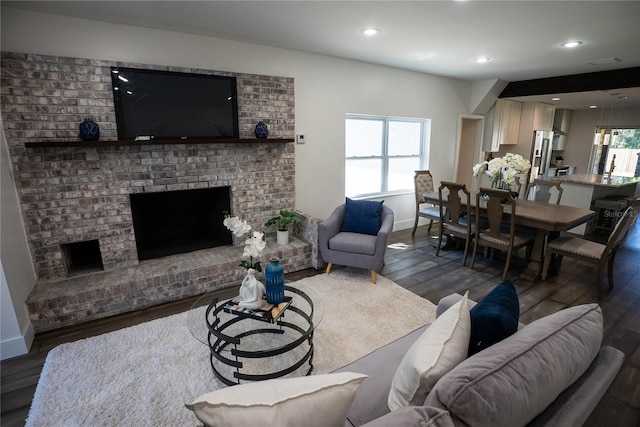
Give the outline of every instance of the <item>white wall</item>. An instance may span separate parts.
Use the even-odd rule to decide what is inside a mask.
[[[625,127],[630,126],[640,128],[640,108],[618,109],[611,110],[605,108],[604,112],[600,109],[578,110],[574,110],[572,114],[566,147],[562,154],[564,159],[565,164],[577,166],[576,173],[589,173],[588,168],[595,131],[596,127],[601,126]]]
[[[346,113],[355,113],[430,118],[432,131],[429,167],[436,181],[453,179],[453,167],[458,113],[467,113],[472,83],[365,63],[228,40],[44,14],[2,7],[1,46],[3,51],[7,51],[219,70],[295,77],[296,103],[296,133],[306,134],[307,144],[296,146],[296,208],[320,218],[326,217],[344,198],[344,118]],[[413,194],[385,198],[386,202],[395,212],[397,230],[413,226],[415,208]],[[25,295],[13,296],[15,285],[7,273],[8,286],[15,306],[26,299]],[[2,227],[21,228],[16,221],[2,218]]]
[[[0,216],[1,220],[0,229],[0,277],[2,284],[0,297],[1,301],[1,320],[0,331],[1,359],[23,354],[27,352],[33,340],[33,329],[28,317],[25,302],[35,283],[35,274],[27,243],[25,230],[20,211],[18,197],[12,173],[11,165],[3,127],[0,127]]]

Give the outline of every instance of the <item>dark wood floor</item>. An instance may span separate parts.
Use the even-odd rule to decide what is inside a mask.
[[[588,426],[640,426],[640,227],[636,226],[616,258],[615,289],[601,301],[605,320],[605,332],[603,345],[611,345],[623,351],[627,357],[619,375],[586,424]],[[439,257],[435,256],[434,241],[427,233],[426,227],[420,227],[414,239],[408,230],[394,232],[382,275],[435,303],[450,293],[469,291],[470,299],[479,300],[499,282],[503,265],[498,257],[495,261],[479,256],[474,270],[461,265],[462,252],[457,250],[442,252]],[[47,351],[59,344],[97,335],[186,310],[196,298],[192,298],[145,310],[38,335],[29,354],[1,362],[1,426],[22,426],[26,418]],[[546,281],[531,283],[518,279],[518,274],[524,266],[522,260],[516,259],[510,273],[519,294],[522,322],[526,323],[570,306],[597,301],[594,270],[588,265],[565,259],[559,274]],[[287,275],[287,279],[294,280],[320,273],[312,269]]]

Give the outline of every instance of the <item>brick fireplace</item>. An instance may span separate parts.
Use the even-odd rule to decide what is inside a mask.
[[[295,205],[295,143],[272,140],[245,142],[96,146],[25,146],[30,142],[78,141],[78,124],[90,114],[101,127],[101,140],[116,140],[116,127],[109,71],[111,65],[152,68],[148,65],[2,52],[2,115],[28,240],[38,280],[27,304],[35,330],[39,332],[201,293],[213,287],[234,286],[240,282],[243,272],[237,265],[241,257],[242,247],[228,245],[141,261],[137,250],[131,199],[143,194],[222,188],[229,192],[231,210],[257,229],[280,209],[293,209]],[[253,138],[253,128],[260,119],[268,124],[270,138],[293,138],[295,130],[294,99],[294,82],[292,78],[172,68],[177,71],[211,73],[236,76],[238,83],[240,139]],[[269,240],[265,255],[280,255],[287,272],[318,265],[317,246],[317,221],[305,215],[305,223],[295,231],[301,238],[282,248]],[[89,259],[89,271],[73,271],[69,256],[74,252],[86,254],[88,250],[97,251],[96,260]]]

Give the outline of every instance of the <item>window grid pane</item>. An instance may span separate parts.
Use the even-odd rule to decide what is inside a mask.
[[[389,121],[388,154],[390,156],[405,155],[420,155],[420,149],[422,138],[422,124],[414,122],[407,122]]]
[[[359,157],[382,156],[383,152],[384,128],[384,120],[347,119],[345,128],[346,130],[346,157]]]
[[[383,159],[347,159],[345,165],[345,188],[347,196],[354,195],[370,194],[380,192],[382,181],[381,167]]]
[[[413,189],[413,177],[416,170],[420,169],[420,157],[402,157],[400,158],[393,158],[389,159],[389,167],[387,191],[396,191]]]

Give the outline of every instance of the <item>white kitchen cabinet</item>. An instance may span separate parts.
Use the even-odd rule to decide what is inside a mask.
[[[510,145],[517,144],[522,106],[521,102],[514,101],[503,99],[499,99],[485,117],[485,128],[483,144],[483,151],[488,151],[495,152],[499,150],[501,145]]]
[[[553,126],[555,111],[555,107],[554,105],[537,102],[536,101],[534,111],[533,130],[552,130]]]
[[[522,109],[519,132],[518,139],[518,153],[532,153],[535,131],[542,130],[550,131],[553,127],[553,123],[555,112],[555,107],[554,105],[537,102],[527,102],[522,104]]]

